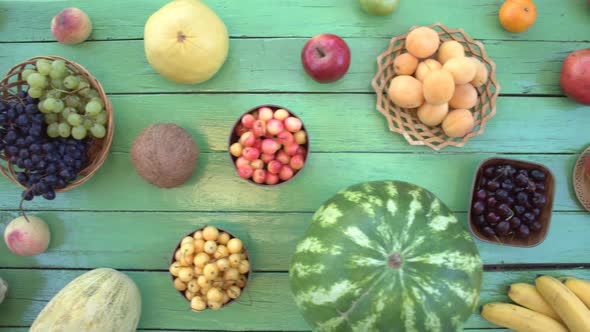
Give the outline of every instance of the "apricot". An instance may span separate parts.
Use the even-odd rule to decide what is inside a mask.
[[[407,50],[413,55],[418,58],[427,58],[431,56],[436,52],[439,47],[440,41],[438,33],[434,30],[428,27],[418,27],[410,32],[407,36],[405,45]]]
[[[455,88],[455,92],[453,96],[449,102],[449,106],[454,109],[471,109],[477,104],[478,100],[478,95],[477,91],[473,85],[469,84],[465,84],[463,85],[457,85]]]
[[[406,75],[401,75],[395,77],[391,82],[388,91],[388,96],[398,107],[407,108],[416,108],[424,103],[424,99],[422,83],[413,77]]]
[[[474,57],[472,57],[468,59],[470,59],[475,63],[476,69],[476,74],[474,79],[470,82],[473,86],[478,87],[479,87],[485,84],[488,80],[488,74],[489,76],[488,70],[485,64],[478,59]]]
[[[396,57],[394,61],[394,70],[397,75],[413,75],[417,68],[418,64],[418,59],[410,53],[405,53]]]
[[[458,110],[451,111],[444,120],[442,124],[442,128],[446,135],[454,138],[463,137],[472,131],[474,127],[475,123],[474,117],[470,111],[465,109],[456,109]]]
[[[447,103],[454,95],[455,85],[452,74],[443,69],[433,71],[426,76],[423,83],[424,97],[427,102],[435,105]]]
[[[465,56],[465,51],[463,45],[458,42],[453,40],[454,41],[447,41],[442,44],[439,49],[438,54],[438,60],[441,64],[445,64],[448,60],[452,58],[463,57]]]
[[[455,81],[455,84],[459,85],[466,84],[474,80],[476,73],[477,69],[475,63],[467,57],[461,57],[459,58],[451,58],[443,65],[443,69],[445,69],[451,73]]]
[[[437,60],[431,59],[426,59],[418,65],[415,75],[418,80],[422,82],[423,82],[424,78],[432,71],[437,70],[442,68],[442,64],[440,64]]]
[[[447,116],[449,107],[447,103],[436,105],[425,103],[418,108],[417,115],[419,120],[426,125],[432,127],[437,126],[442,123],[445,117]]]

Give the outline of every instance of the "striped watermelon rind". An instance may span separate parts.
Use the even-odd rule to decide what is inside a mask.
[[[314,215],[311,224],[298,244],[290,268],[290,282],[296,303],[306,321],[317,331],[404,331],[411,332],[442,331],[458,331],[477,305],[482,281],[482,263],[476,246],[465,225],[460,223],[448,207],[430,192],[412,184],[396,181],[376,181],[354,185],[340,192],[323,204]]]

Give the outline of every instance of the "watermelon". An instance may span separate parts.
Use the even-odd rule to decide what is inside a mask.
[[[458,331],[477,306],[482,279],[482,262],[473,240],[466,228],[440,200],[427,190],[408,183],[395,181],[377,181],[354,185],[340,192],[323,204],[315,214],[303,238],[298,244],[290,266],[290,282],[295,301],[304,318],[315,331],[413,331],[417,332],[436,331]]]

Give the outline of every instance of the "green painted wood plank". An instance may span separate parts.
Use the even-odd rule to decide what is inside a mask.
[[[172,121],[190,131],[198,141],[202,152],[227,152],[228,139],[231,128],[242,113],[258,105],[273,103],[289,108],[303,119],[311,138],[313,151],[320,152],[432,152],[430,148],[411,146],[402,136],[389,131],[386,120],[375,108],[375,96],[366,94],[351,94],[343,95],[327,94],[302,96],[289,94],[236,94],[229,97],[224,94],[200,94],[196,95],[128,95],[111,97],[115,111],[116,133],[111,151],[128,152],[135,137],[145,128],[153,123]],[[515,97],[500,97],[498,103],[496,116],[487,124],[484,134],[474,138],[463,148],[446,147],[442,152],[580,153],[590,141],[590,133],[586,128],[590,120],[590,112],[587,106],[575,104],[567,98]],[[522,128],[528,129],[523,133]],[[173,105],[173,110],[168,109]]]
[[[83,64],[96,76],[108,93],[149,92],[243,91],[252,92],[289,91],[308,92],[373,92],[370,83],[376,71],[376,57],[387,48],[388,39],[378,38],[349,39],[352,55],[351,69],[343,79],[333,84],[319,84],[309,78],[301,67],[300,52],[307,39],[289,38],[285,39],[240,39],[231,41],[228,61],[213,79],[200,85],[179,85],[167,81],[156,73],[146,62],[142,41],[93,42],[71,47],[53,43],[22,43],[6,45],[10,52],[0,52],[0,73],[6,72],[11,66],[30,57],[40,55],[60,55]],[[488,41],[486,47],[490,56],[497,63],[498,79],[502,86],[502,93],[521,94],[561,94],[558,82],[562,60],[572,50],[589,47],[590,43],[501,41]]]
[[[320,6],[313,0],[291,1],[275,1],[271,7],[265,0],[236,1],[226,0],[217,1],[205,0],[225,22],[232,36],[312,36],[319,33],[328,32],[350,37],[388,37],[403,33],[413,25],[427,25],[439,21],[453,28],[463,28],[474,37],[489,39],[574,40],[587,40],[589,30],[587,24],[590,12],[584,1],[535,0],[539,15],[536,24],[524,34],[511,34],[503,30],[496,16],[502,2],[493,0],[478,1],[460,0],[445,3],[435,0],[423,0],[403,1],[397,12],[386,18],[369,16],[361,11],[356,0],[324,0]],[[78,1],[49,1],[40,3],[28,1],[2,1],[0,13],[0,41],[25,41],[54,40],[49,29],[51,18],[64,7],[80,7],[90,15],[94,28],[92,39],[143,38],[143,25],[150,15],[168,1],[163,0],[146,2],[139,0],[125,1],[117,4],[117,9],[113,10],[111,1]]]
[[[0,267],[37,268],[92,268],[107,266],[120,269],[147,270],[168,270],[170,256],[180,238],[195,229],[211,224],[231,232],[242,238],[250,252],[253,269],[257,271],[287,271],[296,244],[302,236],[311,218],[311,213],[129,213],[64,212],[39,212],[38,215],[48,222],[52,235],[52,241],[48,252],[35,257],[18,257],[10,252],[4,242],[0,240]],[[513,264],[589,264],[590,250],[585,242],[590,231],[587,213],[555,213],[547,239],[539,246],[529,249],[516,249],[476,241],[484,263],[488,265]],[[17,216],[18,212],[0,212],[0,235],[9,221]],[[468,223],[465,212],[457,215],[463,223]]]
[[[288,283],[287,273],[274,273],[254,274],[248,288],[238,302],[216,312],[208,311],[196,314],[190,311],[187,302],[181,298],[173,288],[168,272],[127,272],[129,276],[136,281],[142,293],[143,304],[140,327],[152,329],[253,330],[305,330],[309,328],[300,316],[292,299]],[[44,270],[0,270],[0,274],[9,284],[10,289],[0,314],[0,324],[4,326],[27,326],[33,321],[37,314],[51,297],[71,280],[82,273],[82,271]],[[506,286],[515,282],[532,282],[535,276],[541,272],[557,276],[566,275],[590,279],[590,270],[536,271],[485,272],[480,304],[495,301],[508,301],[505,292]],[[465,328],[482,328],[495,327],[474,313],[466,324]]]
[[[311,153],[304,171],[291,181],[279,187],[259,187],[239,178],[227,153],[200,153],[199,170],[188,183],[176,189],[166,190],[159,189],[143,181],[136,173],[127,153],[113,153],[94,177],[78,189],[61,195],[54,201],[39,199],[25,203],[25,209],[51,209],[129,211],[257,211],[274,211],[289,212],[314,211],[326,200],[340,190],[353,184],[370,180],[396,179],[414,183],[429,189],[456,211],[466,211],[471,189],[472,177],[478,165],[494,154],[395,154],[373,153]],[[556,176],[556,193],[554,209],[560,211],[581,211],[571,185],[571,176],[577,155],[509,155],[503,157],[533,161],[545,164]],[[17,209],[21,193],[16,185],[9,185],[7,179],[1,178],[0,187],[7,189],[0,191],[0,209]]]

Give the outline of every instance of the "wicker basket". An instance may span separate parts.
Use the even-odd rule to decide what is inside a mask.
[[[407,33],[392,39],[387,50],[377,57],[378,68],[377,73],[372,82],[373,87],[377,95],[377,109],[387,120],[390,130],[403,135],[411,145],[426,145],[435,150],[440,150],[447,146],[463,147],[469,139],[482,133],[485,128],[485,123],[495,115],[496,109],[496,100],[499,93],[500,87],[496,79],[496,68],[494,62],[487,56],[483,44],[470,38],[462,29],[450,29],[438,23],[429,26],[439,33],[440,39],[444,41],[455,40],[465,46],[467,56],[476,57],[484,63],[489,70],[489,81],[478,89],[479,100],[474,109],[475,126],[472,132],[461,138],[452,138],[446,135],[440,127],[429,127],[420,122],[414,110],[399,108],[388,98],[387,93],[389,83],[395,75],[393,62],[395,57],[405,52],[405,42]]]
[[[91,145],[88,151],[88,161],[86,165],[82,167],[77,180],[69,183],[66,187],[55,190],[57,192],[63,192],[68,191],[77,187],[89,180],[105,161],[113,138],[114,130],[114,123],[112,106],[104,90],[98,81],[90,74],[86,68],[74,62],[58,56],[38,56],[29,59],[12,67],[0,82],[0,94],[3,99],[17,98],[16,93],[26,90],[27,82],[22,79],[22,73],[24,69],[31,68],[38,59],[45,59],[51,61],[59,59],[64,61],[68,69],[72,72],[86,78],[93,89],[97,90],[105,105],[105,109],[107,113],[106,136],[101,139],[92,138]],[[14,166],[8,162],[8,157],[0,154],[0,173],[15,183],[26,189],[25,186],[17,181]]]

